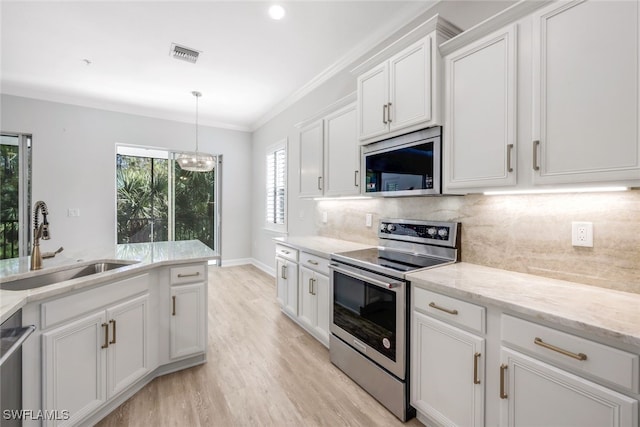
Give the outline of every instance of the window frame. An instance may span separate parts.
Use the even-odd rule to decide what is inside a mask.
[[[264,173],[265,185],[265,192],[263,216],[264,226],[265,229],[270,231],[287,234],[288,224],[288,142],[287,137],[266,147],[264,155],[264,165],[265,169]],[[274,182],[269,182],[268,176],[269,172],[267,166],[269,162],[269,157],[284,149],[284,190],[283,194],[284,202],[284,207],[283,224],[268,222],[268,214],[269,198],[271,190],[276,186]],[[274,175],[274,181],[275,181],[275,173]]]

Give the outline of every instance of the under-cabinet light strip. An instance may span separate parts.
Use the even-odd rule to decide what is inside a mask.
[[[626,191],[630,188],[619,186],[613,186],[611,187],[592,187],[570,188],[548,189],[515,190],[491,191],[487,191],[482,194],[486,195],[516,195],[539,194],[575,193],[600,192],[611,192]]]

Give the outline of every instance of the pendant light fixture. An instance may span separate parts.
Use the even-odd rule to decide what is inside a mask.
[[[195,132],[196,138],[196,149],[195,153],[181,153],[177,155],[176,160],[181,168],[184,170],[196,172],[208,172],[214,169],[215,163],[214,157],[208,154],[200,153],[198,150],[198,98],[203,95],[197,91],[193,91],[192,94],[196,99],[196,122],[195,120],[196,128]]]

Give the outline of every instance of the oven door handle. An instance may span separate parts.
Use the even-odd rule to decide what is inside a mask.
[[[396,288],[402,286],[403,282],[388,282],[379,280],[371,277],[367,275],[356,272],[352,270],[348,270],[340,267],[336,264],[330,264],[329,268],[337,272],[366,282],[386,289],[391,289]]]

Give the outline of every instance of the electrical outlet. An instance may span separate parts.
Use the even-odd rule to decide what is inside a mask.
[[[366,227],[372,227],[372,215],[371,213],[367,213],[365,219],[365,223]]]
[[[326,224],[328,221],[328,215],[327,211],[323,211],[322,214],[322,223]]]
[[[593,222],[572,222],[572,245],[579,247],[593,247]]]
[[[68,211],[68,217],[79,217],[80,215],[80,213],[79,208],[69,208]]]

